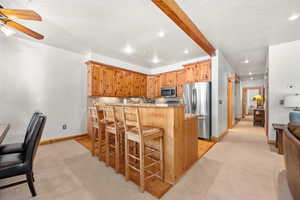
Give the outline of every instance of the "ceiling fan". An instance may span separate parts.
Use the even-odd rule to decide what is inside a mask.
[[[0,4],[0,29],[5,35],[9,35],[14,32],[9,28],[11,28],[15,29],[28,35],[36,39],[41,40],[45,37],[44,36],[12,20],[13,19],[31,20],[36,21],[42,21],[42,19],[40,15],[33,11],[29,10],[9,9],[4,9]]]

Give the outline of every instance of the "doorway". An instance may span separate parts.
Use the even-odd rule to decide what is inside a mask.
[[[233,81],[232,79],[228,79],[228,102],[227,100],[228,104],[227,106],[228,110],[228,129],[232,129],[234,125],[233,124]]]
[[[244,118],[249,115],[252,115],[253,113],[253,109],[256,108],[256,103],[253,99],[254,96],[259,94],[262,95],[262,87],[246,87],[248,88],[243,88],[242,101],[242,117]]]

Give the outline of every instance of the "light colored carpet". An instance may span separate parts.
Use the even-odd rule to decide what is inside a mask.
[[[218,143],[188,171],[184,177],[162,197],[162,200],[265,200],[292,200],[287,185],[284,166],[283,157],[275,152],[272,152],[266,142],[266,138],[262,128],[253,127],[250,121],[241,121],[225,138],[222,142]],[[0,190],[0,200],[25,200],[29,199],[54,200],[96,200],[100,199],[107,200],[151,200],[156,198],[147,193],[140,193],[137,186],[134,183],[125,181],[123,176],[116,174],[114,170],[105,166],[95,158],[91,157],[90,153],[81,145],[74,141],[69,141],[48,145],[40,146],[35,163],[35,183],[38,195],[36,198],[32,198],[26,184],[2,190]],[[19,179],[20,177],[6,180],[0,180],[0,185]]]

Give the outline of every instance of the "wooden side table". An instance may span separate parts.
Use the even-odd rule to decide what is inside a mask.
[[[276,142],[275,144],[277,149],[278,147],[278,152],[279,154],[283,154],[284,153],[283,150],[283,132],[286,127],[287,126],[283,124],[279,124],[273,123],[272,125],[276,132]]]

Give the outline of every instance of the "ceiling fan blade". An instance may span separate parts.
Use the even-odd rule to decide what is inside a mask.
[[[11,20],[7,20],[6,19],[5,24],[8,26],[18,30],[26,34],[39,40],[41,40],[45,37],[44,36],[26,27],[15,22]]]
[[[40,15],[33,11],[29,10],[10,9],[6,9],[0,8],[0,15],[3,15],[10,18],[21,19],[27,20],[42,21],[42,19]]]

